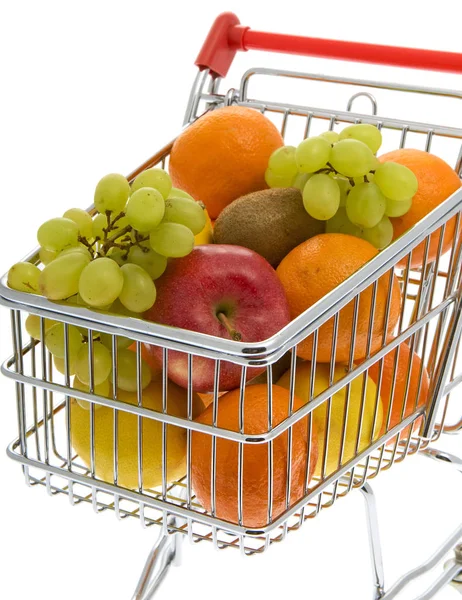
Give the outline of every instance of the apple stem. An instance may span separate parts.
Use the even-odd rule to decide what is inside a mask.
[[[226,329],[231,338],[235,341],[241,341],[242,339],[242,335],[237,331],[233,328],[225,314],[222,312],[218,312],[217,315],[218,320],[221,322]]]

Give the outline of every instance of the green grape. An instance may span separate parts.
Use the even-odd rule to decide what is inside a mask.
[[[153,249],[137,246],[132,246],[129,251],[128,260],[131,263],[136,264],[143,268],[150,276],[154,280],[160,277],[164,273],[167,266],[167,258],[157,253]]]
[[[29,314],[25,322],[25,327],[28,334],[33,338],[39,340],[41,339],[41,319],[39,315]],[[45,332],[56,324],[58,322],[50,319],[44,319]]]
[[[139,319],[140,315],[129,310],[123,305],[122,304],[118,298],[112,305],[111,308],[111,312],[125,317],[135,318]]]
[[[130,392],[137,392],[137,354],[129,350],[121,350],[118,352],[117,363],[117,384],[120,389]],[[144,359],[141,359],[141,386],[143,390],[148,386],[152,378],[152,373],[150,368]]]
[[[296,161],[298,170],[304,173],[313,173],[325,167],[330,158],[332,147],[329,141],[322,137],[314,137],[303,140],[298,146],[296,150]]]
[[[53,218],[42,224],[38,230],[37,237],[40,246],[50,251],[59,252],[68,247],[77,245],[79,230],[77,225],[73,220],[66,218]]]
[[[79,290],[79,280],[82,273],[90,262],[90,256],[88,252],[84,254],[80,252],[72,252],[56,259],[44,268],[39,277],[39,288],[41,294],[52,300],[63,300],[76,294]]]
[[[106,257],[102,257],[90,262],[84,269],[81,274],[79,282],[78,291],[85,303],[92,307],[103,308],[113,303],[119,296],[123,286],[124,279],[119,266],[114,260]]]
[[[158,228],[150,233],[150,243],[153,250],[162,256],[176,258],[188,255],[192,250],[194,246],[194,234],[186,226],[176,223],[161,223]]]
[[[111,387],[108,378],[101,383],[94,386],[93,394],[108,398],[111,393]],[[76,399],[77,403],[85,410],[90,410],[92,404],[93,404],[96,410],[103,407],[101,404],[93,403],[77,398]],[[73,388],[82,391],[89,392],[89,385],[84,383],[80,381],[78,377],[75,377],[73,383]]]
[[[344,139],[336,143],[332,148],[330,162],[335,170],[346,177],[361,177],[367,174],[371,169],[375,158],[369,147],[361,141],[353,139]]]
[[[348,218],[345,207],[340,207],[335,215],[330,219],[326,223],[326,233],[340,233],[350,235],[357,237],[362,237],[363,230],[357,226],[352,223]]]
[[[66,376],[65,363],[64,359],[53,355],[53,362],[57,371]],[[68,366],[69,372],[68,370],[69,377],[75,374],[76,357],[72,357],[74,358],[69,358],[68,362]]]
[[[372,183],[374,182],[375,178],[375,174],[372,172],[371,172],[366,175],[366,176],[369,182]]]
[[[45,336],[45,345],[51,354],[59,358],[64,358],[65,344],[65,340],[64,333],[65,327],[64,323],[57,323],[47,330]],[[68,355],[70,359],[76,359],[83,342],[83,338],[76,326],[68,325]]]
[[[380,188],[384,195],[394,201],[401,202],[413,197],[416,193],[418,189],[418,181],[414,173],[407,167],[398,163],[390,162],[385,162],[376,168],[374,181]]]
[[[156,298],[156,289],[152,279],[148,273],[143,268],[135,264],[129,263],[121,267],[121,271],[123,275],[124,282],[122,290],[119,296],[120,302],[130,311],[138,313],[145,312],[153,306]]]
[[[63,214],[63,218],[69,218],[77,224],[79,231],[80,236],[84,237],[88,239],[92,237],[92,225],[93,223],[92,218],[89,213],[82,209],[78,208],[72,208],[68,210]]]
[[[167,197],[167,199],[175,197],[182,197],[191,199],[195,200],[194,199],[191,195],[184,191],[178,188],[174,187],[172,187]]]
[[[373,183],[363,183],[354,186],[348,195],[346,205],[346,211],[349,219],[355,224],[361,227],[370,228],[378,224],[384,215],[386,206],[386,199],[383,195],[378,187]]]
[[[86,257],[89,261],[91,258],[91,256],[89,251],[87,247],[82,244],[78,244],[78,245],[67,248],[61,251],[57,256],[57,258],[73,253],[80,253]]]
[[[133,192],[126,206],[126,216],[129,224],[138,231],[144,233],[156,228],[162,220],[165,210],[165,201],[162,195],[158,190],[148,187],[142,187]]]
[[[303,201],[306,211],[314,218],[320,220],[327,220],[334,216],[338,209],[340,204],[340,190],[337,182],[325,174],[315,174],[309,179],[304,188],[303,193]]]
[[[165,200],[165,214],[162,222],[169,222],[178,223],[184,225],[190,229],[195,236],[202,231],[206,224],[206,215],[204,209],[201,204],[191,199],[178,197]]]
[[[57,258],[58,254],[56,251],[48,250],[44,248],[40,248],[39,252],[39,256],[40,260],[44,266],[48,265],[51,262],[56,258]]]
[[[364,229],[363,238],[379,249],[383,249],[390,244],[393,238],[393,226],[390,220],[387,216],[383,216],[379,223],[373,227]]]
[[[38,293],[39,287],[39,280],[41,272],[39,268],[31,263],[27,262],[19,262],[11,267],[8,272],[7,282],[9,287],[18,291],[30,293]]]
[[[170,176],[165,170],[158,168],[152,168],[144,171],[136,177],[132,184],[132,191],[134,192],[144,187],[153,188],[160,192],[164,199],[168,197],[172,188],[172,184]]]
[[[373,154],[376,154],[382,144],[382,135],[378,128],[370,124],[356,124],[346,127],[340,134],[340,140],[349,139],[355,139],[361,141],[369,147]]]
[[[268,167],[272,172],[278,175],[290,178],[295,177],[298,171],[295,156],[296,148],[293,146],[284,146],[275,150],[269,158]]]
[[[112,363],[111,354],[107,348],[101,343],[96,341],[97,342],[93,342],[93,361],[94,385],[96,386],[104,382],[110,375],[112,368]],[[89,344],[85,343],[81,347],[78,353],[76,361],[75,370],[77,376],[82,383],[89,385],[90,381],[89,354]]]
[[[407,213],[410,209],[412,205],[413,199],[411,198],[401,201],[396,201],[389,199],[391,198],[386,198],[386,206],[385,215],[389,217],[398,217],[402,216]]]
[[[351,186],[349,180],[339,176],[334,176],[333,178],[337,183],[339,187],[340,191],[340,206],[344,207],[346,204],[347,195],[351,189]]]
[[[267,168],[265,172],[265,181],[267,185],[271,188],[283,188],[290,187],[292,183],[292,177],[288,177],[287,175],[281,175],[274,173],[271,169]]]
[[[298,189],[302,192],[307,182],[313,174],[307,173],[297,173],[297,174],[293,179],[290,186]]]
[[[118,247],[114,247],[110,248],[106,255],[109,258],[113,260],[120,266],[121,266],[127,263],[127,253],[125,249],[117,248]]]
[[[99,181],[96,187],[94,197],[94,203],[97,211],[102,214],[106,213],[107,211],[114,212],[117,214],[123,211],[131,192],[130,186],[127,180],[123,175],[117,174],[108,174]]]
[[[124,336],[116,336],[116,344],[118,349],[126,349],[135,341],[131,339]],[[99,335],[101,343],[112,352],[112,342],[113,336],[109,334],[105,333],[100,333]]]
[[[93,238],[99,238],[101,241],[104,237],[104,233],[103,229],[107,228],[108,224],[107,223],[107,218],[105,214],[97,214],[92,222],[92,234]]]
[[[320,137],[327,140],[329,143],[333,145],[334,143],[338,142],[340,138],[339,133],[332,131],[327,131],[322,133],[318,136]]]
[[[64,300],[65,303],[68,304],[79,306],[87,306],[86,304],[78,293],[74,295],[69,297]]]

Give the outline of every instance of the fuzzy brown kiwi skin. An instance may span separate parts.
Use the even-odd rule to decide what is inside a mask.
[[[259,191],[240,197],[227,206],[220,214],[214,225],[214,242],[220,244],[230,244],[243,246],[255,251],[266,259],[273,267],[277,267],[282,260],[290,251],[301,243],[314,236],[325,232],[325,222],[314,219],[304,209],[301,191],[295,188],[274,188]]]

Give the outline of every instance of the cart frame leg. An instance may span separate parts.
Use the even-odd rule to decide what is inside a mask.
[[[366,483],[360,488],[366,504],[366,512],[368,528],[370,550],[373,573],[374,587],[373,600],[378,600],[383,597],[385,589],[384,572],[382,552],[379,533],[379,526],[376,501],[376,498],[372,488],[369,483]]]
[[[180,533],[163,533],[156,542],[149,554],[134,593],[131,600],[150,600],[164,579],[171,565],[179,566],[179,553],[182,537]]]

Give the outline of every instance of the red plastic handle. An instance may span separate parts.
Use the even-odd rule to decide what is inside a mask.
[[[255,31],[241,25],[236,15],[232,13],[222,13],[215,21],[200,51],[195,63],[201,70],[207,68],[216,76],[225,77],[237,51],[258,50],[353,61],[455,73],[462,73],[462,54],[458,53],[426,50],[371,44],[340,41]]]

